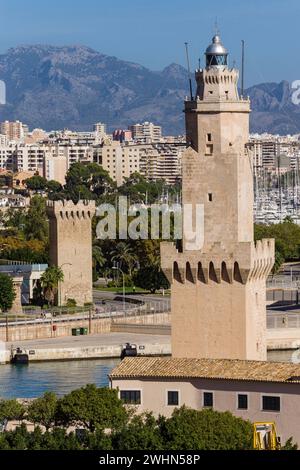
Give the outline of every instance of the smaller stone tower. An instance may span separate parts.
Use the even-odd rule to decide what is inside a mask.
[[[78,305],[82,305],[86,303],[92,302],[92,228],[91,224],[93,216],[95,213],[95,201],[79,201],[76,205],[71,201],[48,201],[47,210],[50,226],[50,264],[60,267],[63,271],[64,275],[64,280],[59,287],[58,292],[58,303],[64,305],[68,299],[74,299]]]

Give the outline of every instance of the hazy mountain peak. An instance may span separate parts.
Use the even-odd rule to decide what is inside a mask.
[[[182,111],[184,97],[188,92],[187,69],[173,62],[160,72],[154,72],[139,64],[123,60],[100,53],[87,46],[77,45],[57,46],[36,44],[38,45],[22,45],[8,50],[6,54],[0,55],[0,79],[5,81],[7,86],[7,104],[0,107],[0,119],[20,119],[31,127],[42,127],[49,130],[61,128],[89,129],[94,122],[101,121],[106,122],[110,129],[124,127],[133,122],[152,121],[163,126],[165,133],[170,134],[182,133],[184,129],[184,117]],[[250,95],[252,111],[251,117],[252,131],[259,132],[290,133],[300,132],[300,108],[292,103],[290,84],[284,80],[279,83],[264,83],[248,88],[244,93]]]

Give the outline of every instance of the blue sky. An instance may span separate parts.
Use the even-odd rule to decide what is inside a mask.
[[[103,53],[141,64],[154,70],[159,70],[173,62],[185,65],[184,42],[189,41],[191,61],[194,69],[209,42],[214,31],[215,18],[217,18],[223,41],[230,52],[230,59],[240,65],[240,42],[243,38],[246,43],[246,86],[261,82],[300,79],[299,35],[300,27],[300,0],[140,0],[0,0],[0,54],[9,48],[22,44],[49,44],[58,45],[81,44],[89,46]]]

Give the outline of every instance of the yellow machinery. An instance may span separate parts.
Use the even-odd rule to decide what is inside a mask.
[[[280,450],[280,445],[279,440],[277,437],[275,423],[273,422],[257,422],[252,426],[254,427],[253,438],[253,446],[255,450]]]

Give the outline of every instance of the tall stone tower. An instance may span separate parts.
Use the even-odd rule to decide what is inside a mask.
[[[64,305],[68,299],[75,299],[78,305],[82,305],[86,303],[92,302],[92,229],[91,224],[93,216],[95,212],[95,201],[79,201],[76,205],[71,201],[48,201],[47,212],[50,224],[50,264],[61,267],[64,273],[64,280],[59,287],[58,292],[58,298],[59,304]]]
[[[252,156],[248,146],[250,102],[237,94],[238,71],[227,66],[228,53],[222,44],[219,36],[215,35],[210,46],[206,49],[206,67],[196,71],[197,92],[195,97],[185,101],[186,131],[189,147],[183,155],[183,213],[187,204],[191,204],[195,215],[197,204],[204,208],[204,242],[201,249],[191,249],[190,241],[184,235],[181,247],[177,249],[173,244],[163,243],[161,247],[162,267],[171,283],[172,353],[174,357],[217,358],[266,360],[266,278],[274,264],[274,240],[267,239],[254,243],[253,234],[253,189]]]

